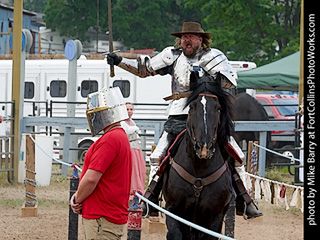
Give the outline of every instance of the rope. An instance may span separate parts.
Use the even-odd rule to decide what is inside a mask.
[[[302,189],[303,191],[304,187],[292,185],[276,181],[265,178],[252,174],[251,174],[247,172],[245,172],[245,174],[251,177],[262,180],[270,182],[277,184],[284,185],[288,187],[297,188]]]
[[[136,191],[135,195],[155,208],[169,216],[189,226],[205,233],[209,235],[217,237],[223,239],[229,240],[233,240],[235,239],[226,236],[207,229],[192,223],[182,218],[177,216],[162,208],[151,202],[147,199],[142,196],[137,192]],[[60,163],[66,165],[70,167],[73,166],[77,168],[81,173],[82,171],[82,169],[76,164],[70,164],[52,157],[43,149],[41,147],[35,140],[31,135],[29,135],[33,142],[39,147],[41,151],[51,158],[51,159]],[[30,198],[32,198],[32,195],[30,195]]]
[[[164,213],[169,216],[189,226],[205,233],[211,236],[212,236],[227,240],[234,240],[234,238],[231,238],[227,236],[217,233],[213,231],[197,225],[186,220],[178,216],[177,216],[166,210],[153,203],[136,192],[135,195],[139,197],[141,199],[149,204],[153,207]]]
[[[252,174],[256,173],[257,169],[257,162],[258,158],[256,148],[255,146],[252,150],[251,154],[250,163],[251,163],[250,166],[251,166],[250,169],[250,173]],[[249,194],[252,198],[253,196],[253,187],[251,187],[249,191]],[[250,179],[251,185],[253,185],[253,179],[251,176]]]
[[[289,184],[283,183],[276,181],[265,178],[255,175],[251,173],[245,172],[245,174],[251,177],[262,180],[277,184],[280,184],[289,187],[301,189],[303,190],[304,188],[300,186],[291,185]],[[280,156],[282,156],[289,159],[301,162],[302,161],[293,157],[289,157],[284,155],[271,150],[264,147],[258,144],[254,143],[253,144],[254,146],[259,147],[265,150]]]
[[[76,163],[75,165],[59,160],[55,158],[54,158],[41,147],[35,140],[30,133],[29,135],[31,139],[37,146],[38,148],[39,146],[40,150],[53,160],[61,164],[71,167],[73,167],[73,166],[77,168],[77,171],[78,169],[81,173],[82,171],[82,170]]]
[[[166,210],[151,202],[136,192],[135,195],[147,203],[147,208],[149,204],[160,211],[173,218],[189,226],[205,233],[209,235],[228,240],[234,240],[234,239],[207,229],[192,223],[182,218],[177,216]],[[82,173],[82,169],[76,164],[71,164],[54,158],[44,150],[42,148],[35,140],[31,135],[29,135],[32,140],[40,149],[40,150],[48,156],[53,160],[59,163],[66,165],[70,167],[74,167]],[[251,177],[266,181],[272,182],[276,184],[280,184],[289,187],[300,189],[305,189],[302,187],[288,184],[268,179],[251,174],[247,172],[245,172],[245,174]],[[253,143],[255,146],[260,147],[263,149],[284,157],[298,161],[297,159],[289,157],[283,155],[273,151],[265,148],[257,144]],[[26,202],[27,205],[34,205],[36,202],[35,195],[31,193],[24,193],[30,198],[35,200],[34,202],[32,201]],[[254,158],[257,158],[256,153],[255,154]],[[31,184],[33,183],[29,182],[27,183]],[[28,179],[25,180],[28,181]]]
[[[30,192],[24,191],[26,197],[27,197],[34,200],[35,201],[25,201],[25,205],[33,206],[37,204],[36,194]],[[35,179],[33,179],[25,177],[24,183],[25,187],[27,183],[28,184],[34,187],[36,187],[37,183]],[[29,169],[25,166],[26,171],[31,173],[35,175],[36,173],[36,172],[30,169]]]
[[[292,163],[292,160],[300,162],[302,162],[302,160],[292,157],[286,156],[282,154],[269,149],[255,143],[252,144],[254,145],[261,148],[262,149],[263,149],[272,153],[280,156],[286,158],[290,159]]]

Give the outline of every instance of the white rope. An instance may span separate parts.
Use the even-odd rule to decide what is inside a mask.
[[[304,188],[300,186],[291,185],[289,184],[283,183],[276,181],[261,177],[247,172],[244,173],[247,175],[253,177],[257,179],[258,179],[270,182],[277,184],[280,184],[289,187],[302,189],[303,190]],[[288,158],[292,160],[298,161],[301,162],[300,160],[293,157],[289,157],[284,155],[271,150],[264,147],[255,143],[253,143],[253,145],[258,147],[275,154],[281,156]]]
[[[209,235],[217,237],[222,239],[229,240],[234,240],[234,238],[231,238],[226,236],[207,229],[192,223],[182,218],[177,216],[162,208],[151,202],[147,199],[142,196],[138,193],[135,193],[135,195],[155,208],[169,216],[189,226],[205,233]],[[41,147],[30,134],[30,135],[29,135],[32,140],[40,149],[43,152],[53,160],[60,163],[69,166],[70,168],[72,164],[68,163],[65,162],[52,157]],[[76,165],[75,166],[81,173],[82,171],[82,169]]]
[[[269,149],[255,143],[253,143],[253,145],[265,150],[277,155],[282,156],[282,157],[290,159],[292,163],[292,160],[300,162],[302,162],[301,160],[296,158],[287,156],[282,154]]]
[[[227,236],[217,233],[211,230],[209,230],[205,228],[190,222],[178,216],[177,216],[166,210],[153,203],[136,192],[135,195],[155,208],[169,216],[189,226],[205,233],[212,236],[227,240],[234,240],[234,238],[231,238]]]
[[[40,150],[53,160],[61,164],[71,167],[72,165],[72,164],[59,160],[53,157],[42,148],[35,140],[30,133],[29,135],[31,139],[37,146],[38,148],[39,146]],[[78,170],[81,172],[82,172],[82,170],[79,166],[75,165],[74,165],[77,169]]]
[[[251,177],[252,177],[262,180],[270,182],[277,184],[283,185],[289,187],[302,189],[303,191],[304,187],[292,185],[281,182],[276,181],[261,177],[247,172],[245,172],[245,174]]]
[[[186,224],[187,225],[204,232],[212,236],[218,237],[222,239],[230,240],[234,240],[234,239],[215,232],[202,227],[194,224],[175,215],[171,213],[166,210],[161,208],[142,196],[138,193],[135,193],[137,197],[141,198],[143,200],[148,203],[152,206],[163,212],[173,218]],[[72,165],[70,164],[52,157],[44,150],[42,148],[34,139],[31,135],[29,135],[32,140],[40,149],[43,152],[53,160],[65,165],[70,166]],[[82,169],[76,165],[75,166],[81,173],[82,171]]]

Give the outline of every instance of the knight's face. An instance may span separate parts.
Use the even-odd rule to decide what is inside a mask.
[[[184,55],[189,58],[193,58],[201,47],[202,43],[202,38],[200,35],[192,34],[182,34],[181,39],[181,45]]]

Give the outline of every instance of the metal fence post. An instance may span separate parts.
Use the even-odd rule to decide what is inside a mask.
[[[78,238],[78,214],[75,214],[72,210],[70,206],[69,207],[69,217],[68,236],[68,240],[77,240]],[[76,168],[75,168],[71,177],[70,178],[70,192],[69,201],[75,192],[77,191],[79,183],[79,178],[78,173]]]

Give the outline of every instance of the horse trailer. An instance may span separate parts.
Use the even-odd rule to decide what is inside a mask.
[[[135,106],[134,119],[155,119],[166,120],[165,111],[168,105],[162,98],[171,95],[171,75],[162,76],[158,75],[145,78],[140,78],[120,68],[115,66],[115,76],[111,78],[109,65],[106,60],[87,60],[83,54],[77,62],[77,73],[76,96],[74,104],[76,105],[75,117],[85,117],[86,103],[87,94],[100,90],[104,87],[120,87],[123,95],[127,102],[132,102]],[[23,116],[43,116],[62,117],[67,116],[67,108],[66,103],[68,98],[67,94],[68,80],[68,67],[69,61],[66,59],[39,59],[35,60],[25,60],[25,66],[24,105]],[[0,60],[0,83],[2,87],[0,89],[0,115],[6,117],[11,115],[11,108],[10,104],[12,91],[12,60]],[[257,67],[253,62],[229,61],[236,71],[248,70]],[[83,146],[88,147],[96,139],[89,137],[79,139],[79,146]],[[4,135],[5,124],[0,124],[0,135]],[[40,128],[34,131],[41,132]]]

